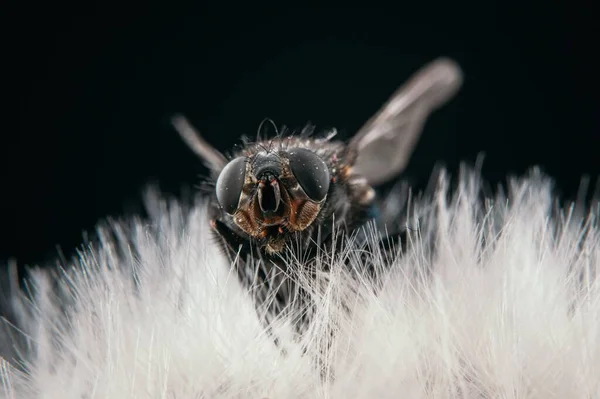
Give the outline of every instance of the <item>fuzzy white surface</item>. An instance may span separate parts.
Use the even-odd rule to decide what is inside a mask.
[[[569,209],[555,213],[549,181],[535,173],[513,184],[507,198],[499,197],[493,202],[481,200],[477,174],[463,174],[458,189],[449,197],[446,177],[441,179],[438,191],[415,204],[415,215],[420,218],[420,234],[413,234],[408,251],[397,258],[391,271],[374,284],[366,279],[352,279],[339,258],[329,259],[334,270],[315,293],[319,308],[314,326],[301,341],[295,340],[285,319],[274,327],[286,353],[277,348],[259,323],[252,305],[210,237],[202,203],[184,212],[175,201],[164,202],[159,195],[150,195],[151,221],[113,224],[113,229],[128,239],[106,240],[80,254],[81,271],[71,270],[58,277],[62,300],[55,299],[54,280],[42,272],[36,273],[37,297],[32,318],[22,309],[23,325],[34,351],[28,376],[20,373],[3,361],[0,367],[0,396],[11,398],[347,398],[600,398],[600,254],[597,209],[586,215],[569,217]],[[358,269],[356,250],[351,244],[345,254]],[[58,305],[66,303],[70,321],[67,326]]]

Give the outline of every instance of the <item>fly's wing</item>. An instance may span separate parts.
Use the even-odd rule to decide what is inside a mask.
[[[421,68],[402,86],[394,93],[388,101],[359,131],[351,140],[348,146],[348,156],[349,162],[352,166],[352,173],[364,176],[371,185],[378,185],[384,183],[399,174],[406,166],[423,128],[427,118],[436,109],[453,97],[460,87],[463,79],[461,70],[457,64],[451,60],[444,58],[440,58]]]
[[[189,147],[203,160],[205,164],[212,172],[217,174],[224,168],[227,163],[225,156],[207,143],[193,126],[189,122],[183,115],[177,115],[172,118],[172,124]]]

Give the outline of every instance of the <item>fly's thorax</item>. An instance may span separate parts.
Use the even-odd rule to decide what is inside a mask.
[[[349,174],[345,180],[348,187],[348,190],[351,196],[351,200],[355,202],[357,206],[364,207],[368,207],[374,202],[375,198],[375,190],[370,186],[368,182],[363,176],[357,175]]]

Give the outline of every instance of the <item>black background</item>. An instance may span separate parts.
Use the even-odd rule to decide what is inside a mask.
[[[141,210],[141,189],[155,182],[165,191],[178,195],[181,187],[194,185],[205,168],[170,127],[169,118],[174,112],[184,112],[214,146],[225,151],[243,134],[254,136],[261,121],[268,116],[279,126],[300,127],[310,121],[320,129],[338,127],[343,138],[353,134],[406,78],[419,67],[441,55],[455,59],[465,71],[465,83],[458,97],[431,117],[406,174],[419,187],[425,186],[435,162],[442,162],[454,173],[461,160],[473,162],[479,152],[485,152],[484,175],[491,183],[501,182],[509,173],[522,174],[532,165],[539,165],[556,180],[561,195],[573,197],[584,173],[596,177],[600,170],[596,98],[598,68],[591,3],[563,2],[450,1],[398,2],[384,7],[332,6],[296,7],[194,2],[113,6],[106,2],[38,5],[25,3],[5,13],[4,58],[5,101],[17,109],[5,114],[0,145],[2,153],[1,218],[4,237],[0,242],[0,259],[16,258],[21,265],[52,260],[59,245],[68,256],[82,241],[82,233],[107,216],[124,216]]]

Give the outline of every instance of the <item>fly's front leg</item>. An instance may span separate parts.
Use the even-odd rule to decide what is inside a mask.
[[[274,344],[279,347],[280,345],[279,340],[274,334],[270,325],[275,317],[279,315],[281,311],[280,307],[283,299],[276,296],[273,301],[269,303],[269,298],[270,294],[273,290],[272,285],[273,282],[269,275],[268,269],[265,265],[266,260],[262,258],[255,247],[256,254],[253,254],[250,240],[244,238],[231,229],[223,222],[217,219],[212,219],[211,224],[231,262],[235,262],[235,267],[237,271],[240,282],[244,289],[248,291],[252,297],[255,303],[255,309],[259,318],[264,324],[267,334],[272,337]],[[256,255],[255,259],[252,255]]]
[[[232,263],[236,258],[245,259],[251,254],[250,240],[242,237],[230,228],[223,222],[217,219],[212,219],[210,222],[211,226],[216,234],[216,238],[219,240],[222,251],[225,252]]]

